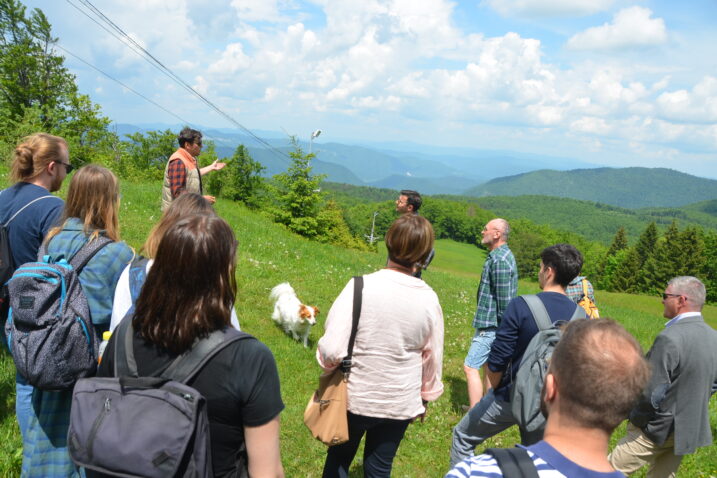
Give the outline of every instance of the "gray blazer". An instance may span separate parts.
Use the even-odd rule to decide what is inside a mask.
[[[691,454],[699,447],[712,444],[708,406],[710,397],[717,380],[717,331],[706,324],[701,316],[685,317],[662,331],[657,337],[647,356],[652,368],[652,376],[637,405],[630,415],[630,421],[642,430],[648,438],[661,446],[674,430],[674,454],[679,455]]]

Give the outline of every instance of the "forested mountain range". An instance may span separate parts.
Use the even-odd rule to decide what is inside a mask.
[[[484,184],[468,190],[465,195],[481,197],[490,196],[507,196],[540,195],[579,199],[627,208],[668,207],[676,207],[705,200],[717,198],[717,181],[698,177],[665,168],[628,167],[630,168],[611,168],[577,169],[569,171],[542,170],[491,180]]]

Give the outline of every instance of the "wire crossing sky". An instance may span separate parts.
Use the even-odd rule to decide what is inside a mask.
[[[420,144],[520,151],[573,158],[602,165],[668,167],[701,176],[717,177],[717,59],[712,50],[717,41],[717,7],[712,0],[675,1],[571,0],[313,0],[150,0],[133,2],[131,8],[119,0],[54,2],[27,0],[26,5],[43,9],[65,48],[175,114],[196,124],[219,127],[245,126],[247,130],[288,131],[306,140],[313,129],[323,129],[325,141],[408,141]],[[77,76],[80,89],[102,106],[105,114],[120,124],[176,123],[175,117],[138,97],[69,55],[66,64]],[[143,49],[154,59],[134,53]],[[186,89],[197,91],[209,104]]]

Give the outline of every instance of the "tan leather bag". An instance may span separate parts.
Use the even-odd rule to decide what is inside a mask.
[[[321,375],[319,379],[319,387],[310,399],[304,413],[304,422],[314,437],[329,446],[345,443],[349,438],[347,418],[347,381],[342,371],[338,368],[335,370]]]
[[[319,379],[319,386],[310,399],[304,413],[304,422],[314,437],[329,446],[337,445],[347,442],[349,438],[347,416],[347,401],[348,397],[347,388],[350,373],[352,353],[360,314],[363,283],[363,276],[356,276],[354,280],[354,291],[352,327],[346,356],[339,367],[332,371],[322,374]]]

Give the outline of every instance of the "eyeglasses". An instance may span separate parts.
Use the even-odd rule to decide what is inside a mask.
[[[665,300],[666,300],[670,297],[683,297],[683,295],[681,294],[675,294],[663,293],[662,295],[662,299]]]
[[[59,161],[54,161],[58,164],[64,165],[66,169],[66,173],[69,174],[74,170],[74,166],[68,163],[64,163]]]

